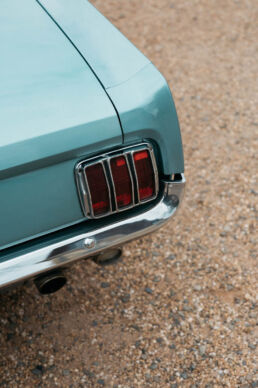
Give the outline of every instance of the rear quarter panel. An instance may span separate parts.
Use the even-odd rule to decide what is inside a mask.
[[[39,0],[42,5],[72,42],[93,70],[105,89],[116,109],[121,122],[124,138],[124,143],[129,144],[145,139],[151,139],[158,144],[161,152],[161,165],[164,174],[183,173],[184,169],[183,153],[181,137],[176,111],[171,93],[165,79],[143,54],[130,42],[102,15],[87,1],[83,0]]]
[[[126,142],[134,142],[140,139],[150,139],[158,144],[161,156],[161,169],[165,175],[184,172],[184,164],[182,144],[180,130],[176,110],[170,90],[164,78],[152,64],[149,64],[129,80],[115,87],[108,89],[108,92],[118,111],[120,118],[124,134],[124,138]]]

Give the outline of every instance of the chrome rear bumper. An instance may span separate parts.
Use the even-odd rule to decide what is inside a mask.
[[[109,248],[122,245],[127,242],[154,231],[166,223],[175,213],[181,203],[183,196],[185,184],[184,175],[179,181],[162,181],[163,193],[159,201],[150,209],[132,217],[106,226],[87,233],[83,233],[71,238],[65,239],[56,243],[51,244],[46,247],[0,262],[0,288],[9,286],[15,283],[21,282],[28,278],[34,277],[41,273],[53,270],[59,267],[65,266],[76,260],[93,256],[102,251]]]

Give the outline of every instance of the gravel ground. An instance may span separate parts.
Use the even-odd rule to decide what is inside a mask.
[[[186,162],[187,191],[183,207],[176,217],[164,228],[157,233],[127,245],[124,251],[124,260],[117,265],[101,268],[90,262],[75,265],[70,274],[69,285],[54,296],[40,297],[30,285],[0,296],[0,387],[7,387],[174,387],[258,387],[257,364],[257,281],[255,243],[255,206],[257,199],[255,180],[257,143],[255,138],[258,122],[257,111],[257,37],[258,1],[210,0],[159,0],[129,1],[95,0],[94,4],[144,52],[164,74],[172,88],[181,124]]]

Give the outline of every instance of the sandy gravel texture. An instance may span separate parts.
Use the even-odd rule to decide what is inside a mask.
[[[92,3],[100,10],[157,65],[167,79],[172,89],[180,120],[184,144],[187,190],[183,207],[175,218],[157,233],[127,245],[124,251],[124,259],[118,265],[101,268],[92,262],[81,262],[72,267],[68,286],[54,296],[40,297],[32,284],[0,297],[0,387],[154,387],[232,387],[251,388],[258,387],[257,364],[257,317],[256,216],[255,209],[258,191],[255,185],[258,116],[257,112],[258,94],[257,79],[258,3],[254,0],[182,0],[178,1],[170,0],[96,0]]]

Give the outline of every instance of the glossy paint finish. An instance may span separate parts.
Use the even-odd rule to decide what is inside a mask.
[[[86,0],[39,0],[39,2],[49,13],[71,40],[95,72],[106,89],[117,85],[126,81],[150,62],[140,51],[135,48],[133,44],[129,41],[101,14]]]
[[[115,149],[123,144],[130,145],[149,139],[159,146],[162,174],[182,173],[184,169],[182,145],[175,107],[166,81],[152,64],[86,0],[41,0],[42,5],[34,0],[24,0],[21,6],[20,0],[2,0],[0,18],[0,48],[1,52],[0,71],[0,238],[0,250],[17,244],[81,222],[85,219],[81,210],[74,180],[74,168],[77,162],[103,152]]]
[[[151,63],[128,81],[116,87],[108,89],[108,92],[119,113],[124,135],[125,142],[134,142],[140,139],[151,139],[157,143],[161,152],[161,169],[164,174],[181,173],[184,171],[184,162],[181,137],[177,115],[171,93],[167,84],[163,77]]]
[[[45,233],[57,230],[61,227],[68,226],[83,220],[84,219],[79,202],[73,175],[74,170],[74,166],[77,160],[73,159],[64,162],[38,169],[6,179],[0,180],[0,228],[1,232],[0,236],[1,248],[5,248],[12,245],[17,242],[22,242],[32,238],[37,237]]]
[[[82,153],[81,147],[88,152],[90,144],[102,143],[101,146],[107,142],[112,145],[121,143],[121,131],[116,114],[105,92],[88,66],[68,40],[35,0],[25,0],[21,8],[19,0],[3,0],[1,4],[0,23],[0,48],[1,52],[0,71],[0,126],[1,130],[0,143],[0,171],[32,162],[48,158],[65,153],[77,155]],[[57,162],[63,159],[57,157]]]
[[[161,151],[162,169],[165,174],[180,173],[184,171],[183,151],[179,125],[173,99],[166,81],[156,68],[109,22],[89,3],[84,0],[39,0],[59,26],[68,36],[98,77],[114,105],[121,121],[125,144],[134,143],[143,139],[153,139],[159,146]]]
[[[30,277],[34,277],[42,272],[54,270],[59,267],[65,266],[78,259],[90,257],[106,249],[121,245],[131,240],[142,236],[155,230],[165,224],[176,211],[181,203],[184,191],[185,182],[183,175],[181,181],[176,182],[162,181],[162,196],[156,205],[148,210],[129,218],[118,221],[99,228],[95,228],[92,232],[86,232],[82,230],[80,234],[54,243],[49,242],[48,246],[32,250],[29,252],[17,254],[14,257],[10,256],[0,258],[0,288],[12,285],[13,283],[22,281]]]
[[[122,141],[122,133],[117,115],[104,89],[78,52],[36,1],[26,0],[21,4],[19,0],[1,0],[0,25],[0,152],[0,249],[5,247],[82,220],[83,216],[79,203],[74,180],[74,165],[83,157],[120,145]]]

